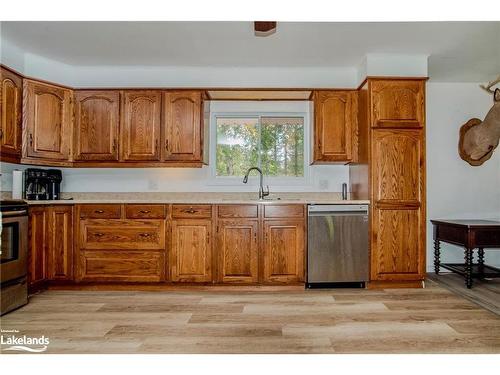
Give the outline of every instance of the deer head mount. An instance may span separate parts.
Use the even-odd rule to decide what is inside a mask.
[[[483,121],[476,118],[470,120],[460,128],[459,147],[459,154],[461,158],[473,166],[481,166],[486,160],[490,159],[500,140],[500,88],[492,89],[492,87],[500,83],[500,77],[486,85],[479,86],[491,94],[492,94],[494,103]]]

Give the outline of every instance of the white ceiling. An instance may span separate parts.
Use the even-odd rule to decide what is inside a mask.
[[[439,81],[483,81],[491,79],[500,73],[500,22],[431,22],[395,23],[278,23],[278,31],[273,35],[262,39],[253,35],[253,23],[249,22],[1,22],[1,37],[23,50],[72,65],[183,66],[250,67],[356,67],[367,53],[390,53],[429,54],[429,78]]]

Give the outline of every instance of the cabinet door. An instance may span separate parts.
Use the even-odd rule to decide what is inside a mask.
[[[220,281],[225,282],[245,282],[250,283],[258,281],[258,220],[238,219],[240,220],[219,220],[218,228],[219,274]]]
[[[372,129],[372,160],[378,161],[372,165],[372,197],[373,207],[371,211],[371,249],[372,253],[371,262],[371,280],[420,280],[424,278],[425,270],[425,183],[424,134],[422,129]]]
[[[372,127],[379,127],[419,128],[424,127],[425,119],[425,81],[421,80],[374,80],[370,82],[372,110]]]
[[[0,68],[1,76],[0,105],[0,142],[2,155],[10,155],[19,157],[21,152],[22,111],[22,78],[16,74],[3,68]]]
[[[47,236],[48,232],[48,215],[45,207],[39,206],[41,207],[30,207],[29,212],[29,244],[28,281],[31,290],[36,289],[36,286],[46,281],[47,277],[47,256],[48,240]]]
[[[26,148],[25,156],[52,160],[68,160],[70,155],[71,125],[71,90],[55,86],[44,84],[29,80],[25,80],[25,84],[24,88],[26,97],[24,116],[26,136],[25,142]]]
[[[304,280],[304,261],[305,251],[304,220],[268,220],[264,221],[264,241],[263,262],[264,270],[263,274],[265,282],[298,282]]]
[[[125,161],[160,161],[160,156],[159,146],[160,136],[161,102],[161,92],[157,91],[125,91],[122,95],[122,115],[120,125],[120,149],[121,159]]]
[[[187,161],[201,161],[201,136],[202,132],[201,111],[201,92],[197,91],[174,91],[164,93],[164,115],[165,129],[164,160]]]
[[[172,221],[172,239],[170,265],[172,281],[203,282],[208,282],[212,281],[212,253],[211,232],[212,224],[211,220],[192,219],[192,220],[187,219],[185,220],[176,220]]]
[[[316,91],[314,94],[314,147],[313,162],[350,162],[352,159],[353,135],[356,124],[355,108],[353,108],[353,103],[356,103],[355,98],[356,93],[347,91]]]
[[[59,205],[48,208],[48,255],[47,259],[48,273],[48,279],[53,280],[73,280],[73,206],[66,206]]]
[[[118,160],[117,142],[118,138],[119,114],[119,91],[77,91],[75,94],[75,116],[74,139],[75,160],[83,161],[84,160]]]

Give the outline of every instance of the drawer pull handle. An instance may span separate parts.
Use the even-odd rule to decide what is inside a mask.
[[[100,214],[104,213],[104,210],[95,210],[94,213]]]
[[[143,214],[147,214],[152,212],[149,210],[140,210],[139,212]]]
[[[148,233],[140,233],[139,235],[142,237],[148,237],[151,235]]]
[[[184,210],[185,213],[193,214],[199,211],[195,210],[191,207],[192,208],[187,209],[189,210]]]
[[[102,233],[97,233],[93,234],[97,237],[101,237],[105,235]]]

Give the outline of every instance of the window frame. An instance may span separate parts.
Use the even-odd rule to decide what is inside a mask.
[[[302,117],[304,125],[304,175],[301,177],[276,177],[264,175],[264,184],[276,186],[307,186],[311,185],[310,159],[310,113],[302,111],[293,112],[293,111],[260,111],[215,111],[210,113],[210,120],[209,165],[210,172],[209,185],[237,186],[241,186],[242,182],[242,177],[226,176],[217,176],[216,172],[217,124],[217,118],[257,118],[260,126],[262,117]],[[248,185],[255,186],[259,184],[259,180],[258,173],[252,172],[249,177]]]

